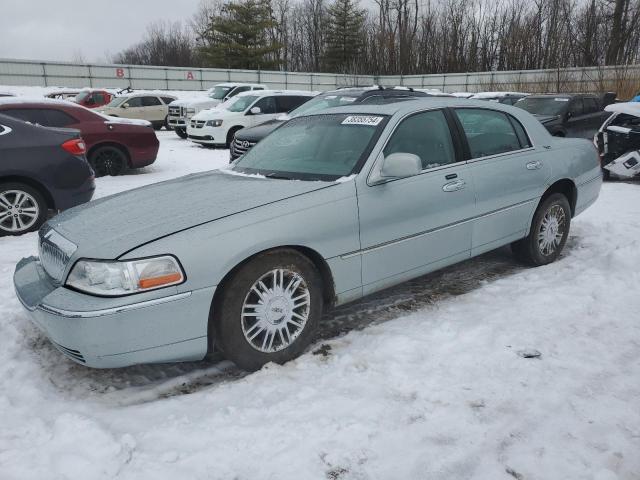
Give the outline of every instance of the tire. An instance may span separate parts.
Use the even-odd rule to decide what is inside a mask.
[[[220,298],[215,302],[210,320],[211,338],[223,355],[245,371],[256,371],[269,362],[282,364],[300,355],[313,339],[323,310],[323,292],[321,276],[312,261],[295,250],[281,249],[261,254],[242,265],[225,284]],[[271,293],[276,271],[276,290],[285,286],[280,295]],[[302,279],[291,293],[289,287]]]
[[[512,244],[512,250],[517,259],[531,266],[539,266],[551,263],[558,258],[563,249],[569,234],[571,219],[571,209],[568,200],[564,194],[554,193],[542,201],[535,212],[530,229],[529,235],[523,239]]]
[[[99,147],[92,151],[89,157],[89,162],[95,173],[96,177],[106,176],[104,175],[116,176],[122,174],[127,169],[128,161],[126,153],[121,149],[114,146],[109,145],[105,146]]]
[[[169,123],[168,116],[166,116],[163,125],[166,131],[172,131],[173,129]]]
[[[40,191],[28,185],[15,182],[8,182],[6,183],[0,183],[0,236],[9,235],[20,235],[29,232],[38,230],[47,219],[48,207],[43,195]]]
[[[233,141],[235,134],[243,127],[234,127],[228,131],[225,147],[230,149],[231,144]]]
[[[187,139],[188,137],[188,133],[187,135],[186,129],[177,127],[174,130],[177,135],[181,138],[183,139]]]
[[[152,123],[152,126],[155,131],[157,131],[161,130],[164,125],[164,122],[154,122],[156,123]]]
[[[603,181],[610,181],[611,179],[611,172],[608,170],[604,168],[602,168]]]

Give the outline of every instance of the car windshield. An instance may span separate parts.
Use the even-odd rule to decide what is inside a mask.
[[[570,98],[564,97],[547,97],[543,98],[539,97],[527,97],[515,103],[514,106],[518,107],[529,112],[529,113],[541,115],[561,115],[567,107]]]
[[[345,94],[341,95],[339,94],[319,95],[305,103],[288,113],[291,118],[298,116],[311,113],[333,107],[343,106],[352,104],[361,94]]]
[[[209,96],[209,97],[213,99],[222,100],[226,95],[233,87],[217,86],[210,91]]]
[[[123,103],[129,98],[127,97],[114,97],[105,107],[105,108],[112,107],[117,107]]]
[[[249,174],[259,174],[274,178],[306,180],[321,180],[332,181],[356,172],[385,125],[388,117],[384,115],[327,114],[329,115],[302,116],[291,120],[259,142],[234,164],[233,170]]]
[[[243,112],[259,97],[254,95],[247,95],[245,96],[239,96],[234,99],[230,101],[226,102],[224,108],[231,112]]]

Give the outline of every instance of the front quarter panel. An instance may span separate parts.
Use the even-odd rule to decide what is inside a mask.
[[[329,187],[266,205],[185,230],[157,240],[128,252],[123,258],[136,258],[168,253],[176,256],[183,266],[188,280],[178,287],[179,291],[195,290],[216,285],[238,264],[259,252],[283,246],[296,246],[312,249],[326,260],[332,272],[335,293],[339,296],[346,292],[357,297],[361,284],[360,257],[344,260],[339,255],[360,249],[355,183],[351,181],[333,184]],[[258,181],[272,181],[276,189],[278,180],[255,180]]]

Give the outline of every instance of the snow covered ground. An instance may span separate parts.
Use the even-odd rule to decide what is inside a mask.
[[[564,256],[557,263],[537,269],[521,268],[504,248],[326,314],[319,340],[306,355],[284,366],[269,366],[248,376],[222,360],[174,365],[139,366],[117,370],[93,370],[74,364],[58,353],[30,322],[13,293],[12,273],[19,258],[36,253],[36,234],[0,240],[0,480],[51,479],[306,479],[488,479],[561,479],[640,479],[640,183],[605,183],[599,202],[574,221]],[[193,172],[226,165],[229,152],[200,148],[168,132],[160,132],[161,150],[156,164],[128,176],[97,179],[97,197]],[[539,350],[540,358],[523,358],[522,352]]]

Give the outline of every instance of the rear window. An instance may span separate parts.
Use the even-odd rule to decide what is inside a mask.
[[[17,119],[34,124],[42,125],[46,126],[48,121],[44,114],[43,110],[39,109],[28,109],[24,108],[20,109],[16,108],[17,109],[10,109],[2,110],[2,113]]]
[[[456,113],[465,133],[469,147],[471,158],[479,158],[519,150],[523,147],[512,122],[507,114],[494,110],[465,108],[456,110]]]

